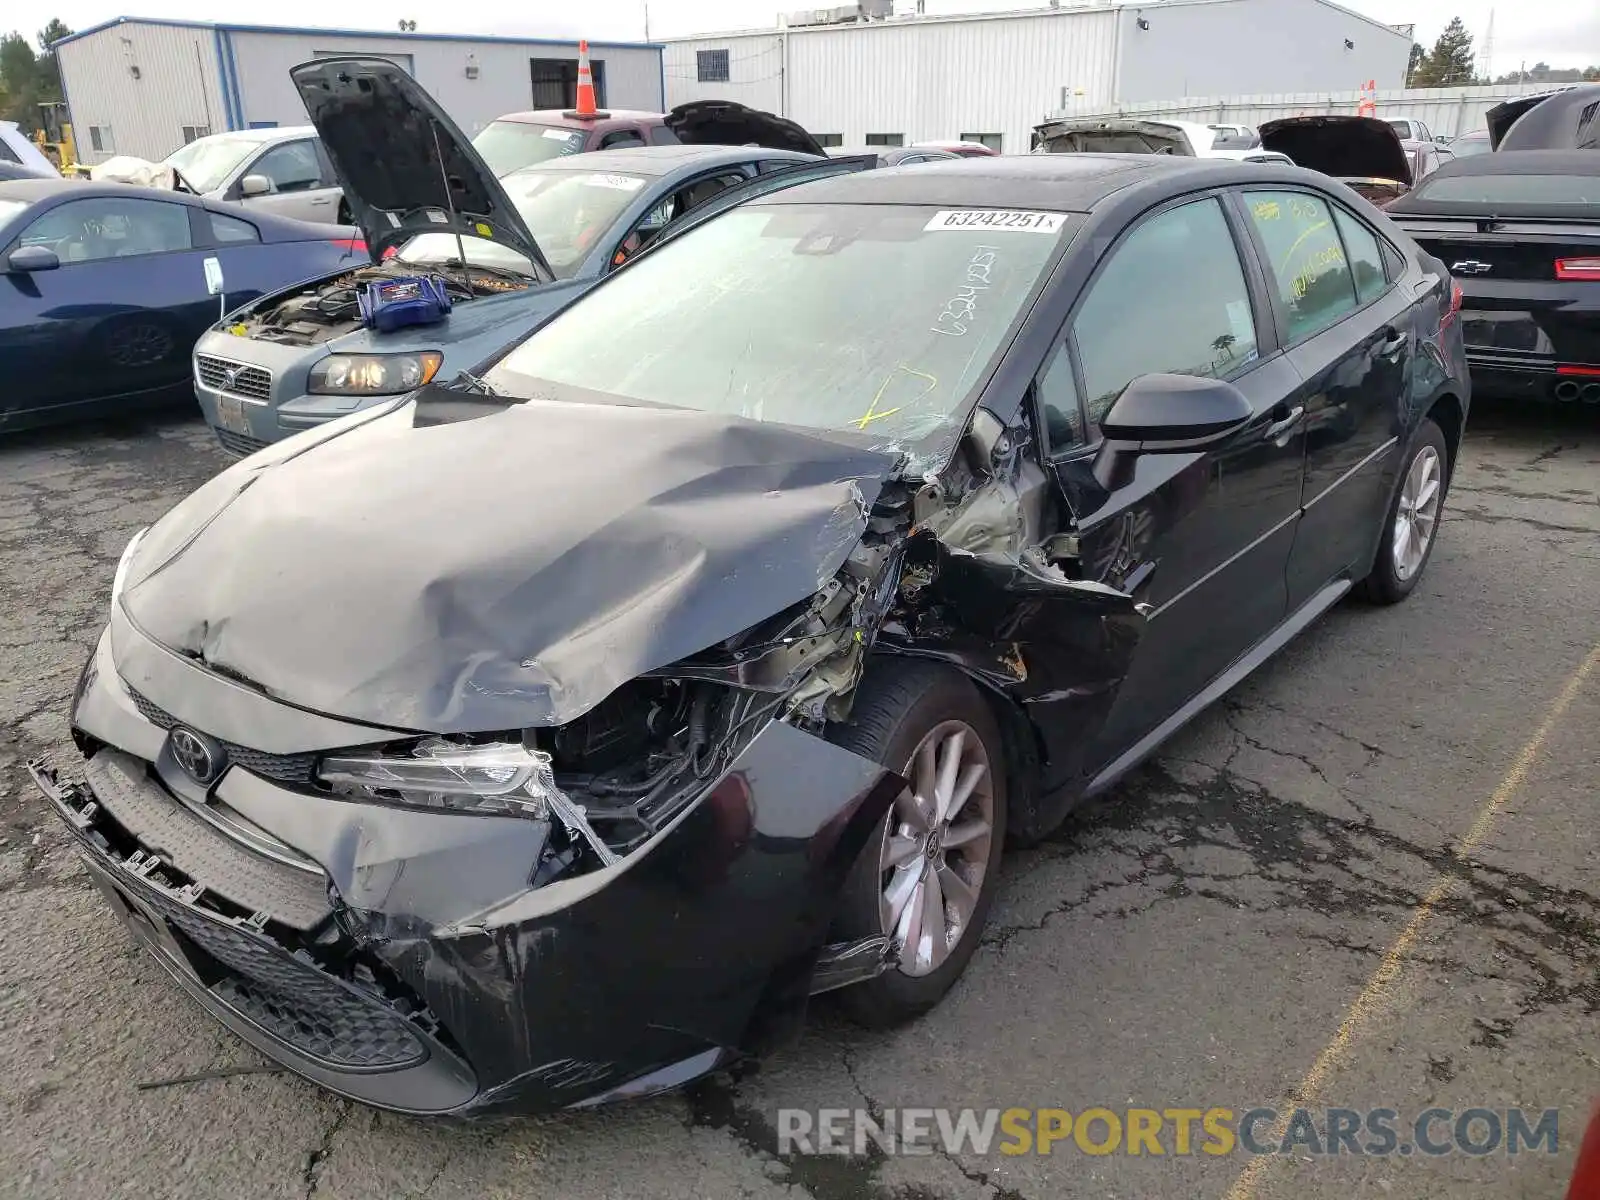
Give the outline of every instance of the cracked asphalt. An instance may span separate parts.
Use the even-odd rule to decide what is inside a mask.
[[[1547,1198],[1561,1194],[1590,1095],[1600,1094],[1600,845],[1594,795],[1600,767],[1600,670],[1569,684],[1600,639],[1600,412],[1478,407],[1429,572],[1410,602],[1388,611],[1343,604],[1112,794],[1082,810],[1044,847],[1008,855],[985,944],[944,1006],[896,1033],[863,1033],[821,1003],[803,1040],[757,1070],[678,1095],[592,1114],[467,1128],[419,1123],[348,1105],[278,1072],[197,1012],[110,919],[21,768],[34,755],[71,762],[64,706],[100,624],[114,563],[127,537],[224,464],[199,423],[182,417],[53,431],[0,440],[0,1129],[0,1194],[45,1197],[595,1197],[971,1200],[1100,1197],[1356,1197]],[[1424,1158],[1280,1157],[1249,1173],[1245,1156],[1088,1157],[1065,1144],[1049,1156],[778,1157],[777,1110],[792,1107],[1291,1107],[1294,1099],[1322,1107],[1561,1109],[1561,1153]]]

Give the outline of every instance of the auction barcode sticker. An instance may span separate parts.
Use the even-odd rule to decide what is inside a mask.
[[[1054,233],[1059,231],[1065,220],[1065,214],[1052,212],[982,209],[978,210],[943,210],[936,212],[924,227],[924,231],[974,229],[986,231],[1000,231]]]

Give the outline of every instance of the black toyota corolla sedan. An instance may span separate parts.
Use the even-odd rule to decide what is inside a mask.
[[[1039,839],[1352,590],[1390,604],[1414,590],[1432,551],[1470,400],[1453,286],[1444,269],[1355,193],[1309,170],[1214,160],[1084,154],[984,159],[859,173],[797,186],[687,224],[480,371],[291,438],[229,468],[133,540],[116,572],[109,623],[71,705],[81,765],[33,768],[110,904],[194,1000],[266,1055],[348,1097],[404,1112],[465,1114],[584,1106],[666,1089],[795,1034],[810,996],[829,990],[867,1024],[903,1022],[935,1004],[967,967],[986,921],[1004,845]]]

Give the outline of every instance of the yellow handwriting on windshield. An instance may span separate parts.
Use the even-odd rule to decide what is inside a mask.
[[[891,416],[901,411],[907,403],[914,403],[932,393],[938,386],[937,377],[908,367],[899,363],[885,378],[870,402],[866,411],[856,423],[856,428],[864,429],[873,421]],[[878,408],[891,386],[903,375],[926,382],[926,387],[916,395],[891,408],[882,409]]]

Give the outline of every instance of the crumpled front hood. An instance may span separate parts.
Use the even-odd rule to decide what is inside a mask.
[[[1287,155],[1297,165],[1340,179],[1381,179],[1395,181],[1408,187],[1414,182],[1408,157],[1397,133],[1387,122],[1375,118],[1337,115],[1286,118],[1267,122],[1258,127],[1262,148]]]
[[[162,645],[294,705],[353,720],[418,731],[487,732],[564,723],[582,714],[624,682],[708,648],[812,594],[837,571],[864,531],[868,509],[897,464],[893,457],[789,428],[684,410],[548,401],[508,402],[435,388],[386,412],[363,416],[287,442],[222,474],[159,521],[140,546],[120,600],[131,620]]]

